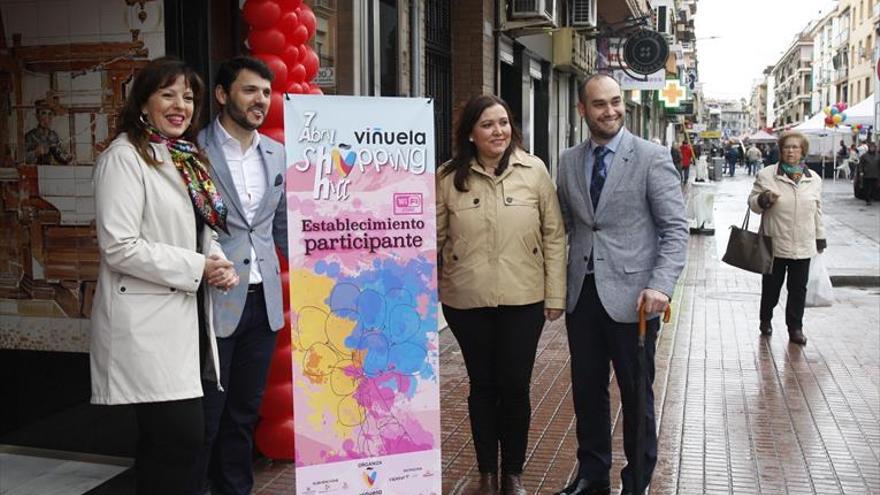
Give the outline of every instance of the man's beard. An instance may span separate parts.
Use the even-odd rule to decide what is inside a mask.
[[[614,137],[620,130],[623,124],[623,119],[621,118],[616,121],[616,126],[613,132],[609,133],[604,130],[598,123],[594,123],[587,119],[587,123],[590,130],[591,135],[598,137],[601,139],[610,139]]]
[[[264,118],[257,125],[248,120],[246,112],[241,109],[237,104],[232,103],[226,107],[225,112],[233,121],[241,127],[248,130],[253,131],[259,128],[265,120],[266,110],[264,107],[259,109],[264,113]]]

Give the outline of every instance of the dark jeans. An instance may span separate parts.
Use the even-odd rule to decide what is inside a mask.
[[[205,421],[205,439],[199,466],[195,472],[203,487],[206,476],[210,486],[212,495],[249,494],[253,486],[253,431],[257,421],[269,366],[274,349],[277,334],[270,329],[262,287],[249,290],[239,325],[231,336],[217,339],[220,368],[220,379],[224,392],[218,391],[214,382],[203,381]],[[205,488],[200,488],[196,493],[202,493]]]
[[[483,473],[497,472],[499,442],[501,450],[501,468],[504,473],[519,474],[523,469],[531,416],[530,383],[538,342],[544,323],[543,302],[527,305],[478,308],[460,310],[443,305],[444,314],[461,348],[470,381],[469,412],[479,471]]]
[[[609,361],[612,363],[620,392],[623,411],[623,439],[627,465],[620,471],[624,490],[633,490],[633,463],[636,455],[639,420],[644,421],[642,473],[642,485],[648,487],[657,459],[657,440],[653,393],[655,344],[660,318],[649,319],[645,345],[645,369],[641,370],[645,375],[646,399],[645,415],[640,418],[637,409],[639,391],[637,387],[638,371],[638,323],[617,323],[607,314],[598,296],[594,275],[587,275],[575,310],[565,315],[571,359],[571,371],[574,405],[577,422],[579,477],[594,481],[608,480],[612,461],[612,445],[609,392],[608,387],[610,375]]]
[[[203,441],[204,429],[204,418],[201,398],[170,401],[133,404],[138,426],[138,436],[135,461],[136,492],[140,495],[159,494],[186,494]]]
[[[781,289],[787,270],[788,274],[786,287],[788,292],[785,313],[787,329],[792,330],[803,329],[803,318],[809,270],[810,259],[802,259],[796,260],[775,257],[772,274],[762,276],[762,288],[760,308],[760,320],[768,322],[772,321],[773,311],[778,303]]]
[[[690,166],[686,167],[683,167],[682,170],[681,175],[683,184],[688,184]]]

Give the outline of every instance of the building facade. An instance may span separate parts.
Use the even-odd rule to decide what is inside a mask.
[[[798,124],[811,115],[812,73],[813,49],[813,41],[810,35],[812,29],[807,29],[796,36],[793,42],[787,49],[774,67],[772,73],[775,83],[775,94],[774,111],[775,117],[774,128],[781,129],[787,126]]]

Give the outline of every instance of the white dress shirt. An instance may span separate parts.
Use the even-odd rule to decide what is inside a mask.
[[[239,201],[243,208],[245,216],[248,222],[252,222],[266,192],[267,186],[267,181],[262,159],[257,149],[260,139],[260,134],[254,130],[251,146],[243,152],[239,141],[230,135],[217,119],[214,124],[216,128],[216,134],[220,137],[224,154],[238,195]],[[262,279],[255,250],[252,244],[251,253],[249,284],[261,283]]]

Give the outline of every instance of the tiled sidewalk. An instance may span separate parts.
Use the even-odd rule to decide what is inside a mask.
[[[651,494],[729,493],[734,494],[851,494],[880,493],[880,297],[877,290],[836,288],[839,303],[829,308],[807,308],[804,330],[810,341],[805,348],[788,345],[782,308],[777,309],[775,336],[763,340],[757,332],[760,278],[720,263],[716,243],[726,241],[719,229],[719,237],[691,237],[688,264],[677,288],[672,322],[665,326],[658,341],[655,390],[659,430],[660,458],[652,485]],[[569,359],[564,325],[560,320],[547,326],[540,341],[532,388],[533,420],[524,478],[530,493],[547,494],[565,485],[576,467],[574,422],[569,374]],[[443,494],[460,494],[477,475],[467,413],[467,374],[451,331],[441,333]],[[293,467],[288,463],[265,463],[258,465],[257,494],[293,493]],[[622,424],[615,384],[611,383],[615,453],[611,476],[615,491],[619,489],[618,471],[623,467]]]

